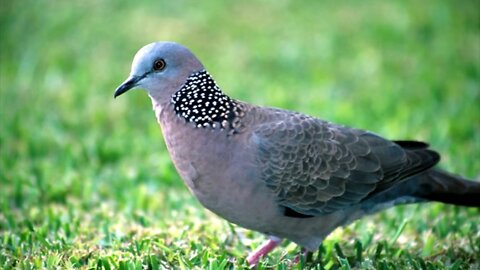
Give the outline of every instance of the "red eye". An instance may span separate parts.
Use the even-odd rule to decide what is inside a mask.
[[[159,71],[163,70],[166,66],[166,64],[164,60],[165,59],[159,59],[155,60],[155,61],[153,65],[153,69],[156,71]]]

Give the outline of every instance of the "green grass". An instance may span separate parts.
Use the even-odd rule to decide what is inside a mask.
[[[29,1],[1,1],[0,14],[0,269],[34,269],[45,268],[153,269],[164,268],[195,269],[229,269],[246,267],[244,255],[263,241],[263,236],[231,225],[202,208],[188,192],[173,168],[151,109],[150,101],[142,91],[134,91],[116,101],[112,97],[114,88],[126,78],[133,55],[144,44],[157,40],[172,40],[185,44],[195,52],[225,91],[233,97],[253,103],[300,111],[335,122],[371,130],[393,139],[415,139],[429,141],[443,156],[441,167],[472,178],[480,176],[480,14],[477,1],[289,1],[265,0],[254,3],[226,1]],[[399,207],[368,217],[336,231],[326,239],[311,263],[302,262],[292,268],[342,269],[480,269],[480,213],[478,209],[455,207],[432,203]],[[257,269],[288,269],[298,250],[293,243],[286,242],[262,263]]]

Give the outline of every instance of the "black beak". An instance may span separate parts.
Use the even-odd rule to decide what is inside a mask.
[[[114,93],[114,98],[115,98],[126,92],[131,89],[135,87],[140,80],[144,78],[144,76],[131,76],[117,88]]]

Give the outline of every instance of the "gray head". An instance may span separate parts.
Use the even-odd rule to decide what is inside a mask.
[[[150,96],[157,98],[168,97],[178,90],[191,74],[205,69],[199,61],[188,49],[181,45],[173,42],[156,42],[147,45],[140,49],[135,56],[132,65],[130,75],[115,91],[114,96],[115,98],[131,89],[139,87],[147,90]]]

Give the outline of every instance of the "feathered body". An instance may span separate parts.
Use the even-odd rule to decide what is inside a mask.
[[[440,157],[424,143],[409,141],[390,141],[370,132],[338,125],[299,113],[278,109],[255,106],[231,99],[223,93],[206,71],[200,71],[191,75],[183,86],[164,105],[152,98],[158,121],[161,125],[166,143],[177,170],[192,192],[206,208],[240,226],[282,238],[288,238],[302,246],[313,249],[334,229],[361,217],[398,204],[426,201],[438,188],[438,184],[445,180],[464,187],[470,186],[471,191],[480,189],[475,183],[471,183],[431,168],[439,161]]]

